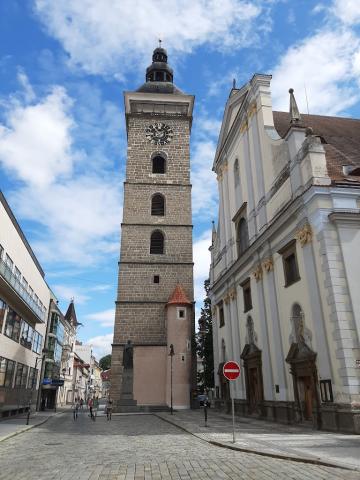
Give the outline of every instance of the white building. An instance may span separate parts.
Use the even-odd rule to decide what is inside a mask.
[[[77,341],[75,345],[75,352],[78,358],[81,359],[82,363],[81,365],[85,365],[88,370],[88,374],[87,381],[85,388],[85,395],[84,399],[87,399],[91,396],[100,397],[102,390],[101,370],[95,357],[93,353],[92,346],[87,344],[82,344],[82,342]]]
[[[30,402],[36,404],[37,393],[39,381],[39,372],[42,360],[42,352],[46,330],[47,314],[50,298],[50,292],[44,278],[44,273],[5,198],[0,190],[0,416],[5,416],[23,411],[28,407]]]
[[[226,106],[213,169],[217,174],[220,200],[218,228],[213,230],[210,297],[213,305],[215,374],[218,406],[224,406],[229,398],[229,386],[222,375],[222,363],[231,359],[243,364],[242,376],[233,384],[237,413],[245,415],[250,414],[289,423],[298,422],[309,423],[315,427],[360,433],[360,276],[360,120],[299,114],[293,93],[290,89],[290,113],[272,111],[269,75],[255,75],[245,86],[231,90]]]
[[[70,303],[64,318],[64,336],[62,348],[61,368],[62,376],[64,383],[62,387],[58,389],[58,395],[57,404],[62,406],[66,404],[71,404],[73,400],[74,376],[75,345],[76,341],[77,327],[80,325],[77,319],[75,308],[73,299]]]

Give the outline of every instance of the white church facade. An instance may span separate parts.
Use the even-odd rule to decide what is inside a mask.
[[[216,398],[217,406],[223,408],[229,405],[230,389],[222,374],[222,364],[228,360],[238,361],[242,368],[240,378],[233,384],[236,412],[241,415],[252,415],[287,423],[303,423],[318,428],[360,433],[360,120],[299,114],[294,95],[290,89],[290,113],[273,111],[271,102],[270,75],[255,75],[245,86],[231,90],[226,106],[213,168],[217,175],[219,192],[219,222],[213,233],[211,251],[210,294],[213,310],[213,328]]]

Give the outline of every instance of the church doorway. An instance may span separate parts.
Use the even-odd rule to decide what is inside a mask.
[[[262,364],[261,357],[261,350],[253,344],[246,344],[240,357],[244,363],[245,380],[248,409],[248,414],[261,414],[263,401],[264,397],[263,392]]]
[[[314,388],[311,376],[300,376],[298,380],[299,400],[301,404],[301,408],[303,415],[304,421],[309,421],[313,420],[313,413],[314,405],[315,401]]]
[[[285,361],[290,365],[290,370],[293,380],[293,384],[295,404],[295,419],[299,422],[311,424],[317,428],[321,428],[321,418],[320,401],[318,389],[318,380],[316,364],[316,360],[317,354],[310,347],[307,343],[305,332],[304,316],[300,306],[295,304],[293,308],[293,313],[292,317],[294,334],[292,343]]]
[[[254,326],[252,318],[248,316],[247,323],[247,343],[245,346],[241,355],[244,365],[246,392],[247,401],[249,414],[261,414],[264,397],[263,390],[262,361],[262,352],[256,345],[256,335],[254,330]]]

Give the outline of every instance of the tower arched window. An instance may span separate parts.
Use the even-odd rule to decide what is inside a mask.
[[[242,255],[246,249],[247,249],[249,244],[248,231],[248,227],[246,219],[242,217],[239,222],[237,226],[237,238],[238,256]]]
[[[165,214],[165,200],[164,196],[158,193],[154,195],[153,195],[151,203],[151,215],[160,216],[164,216]]]
[[[165,158],[161,155],[155,155],[152,159],[152,173],[159,174],[164,174],[166,171],[166,162]]]
[[[150,245],[150,254],[164,254],[164,236],[162,232],[158,230],[156,230],[151,234]]]

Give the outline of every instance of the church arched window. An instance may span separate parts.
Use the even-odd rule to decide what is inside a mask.
[[[164,236],[162,232],[158,230],[156,230],[151,234],[150,247],[150,254],[164,254]]]
[[[164,174],[166,170],[166,162],[165,158],[161,155],[156,154],[152,159],[152,173],[160,174]]]
[[[237,238],[238,256],[242,255],[244,252],[248,247],[249,242],[248,233],[248,226],[245,217],[241,218],[237,226]]]
[[[151,215],[160,216],[164,216],[165,214],[165,200],[164,196],[158,193],[154,195],[153,195],[151,203]]]

